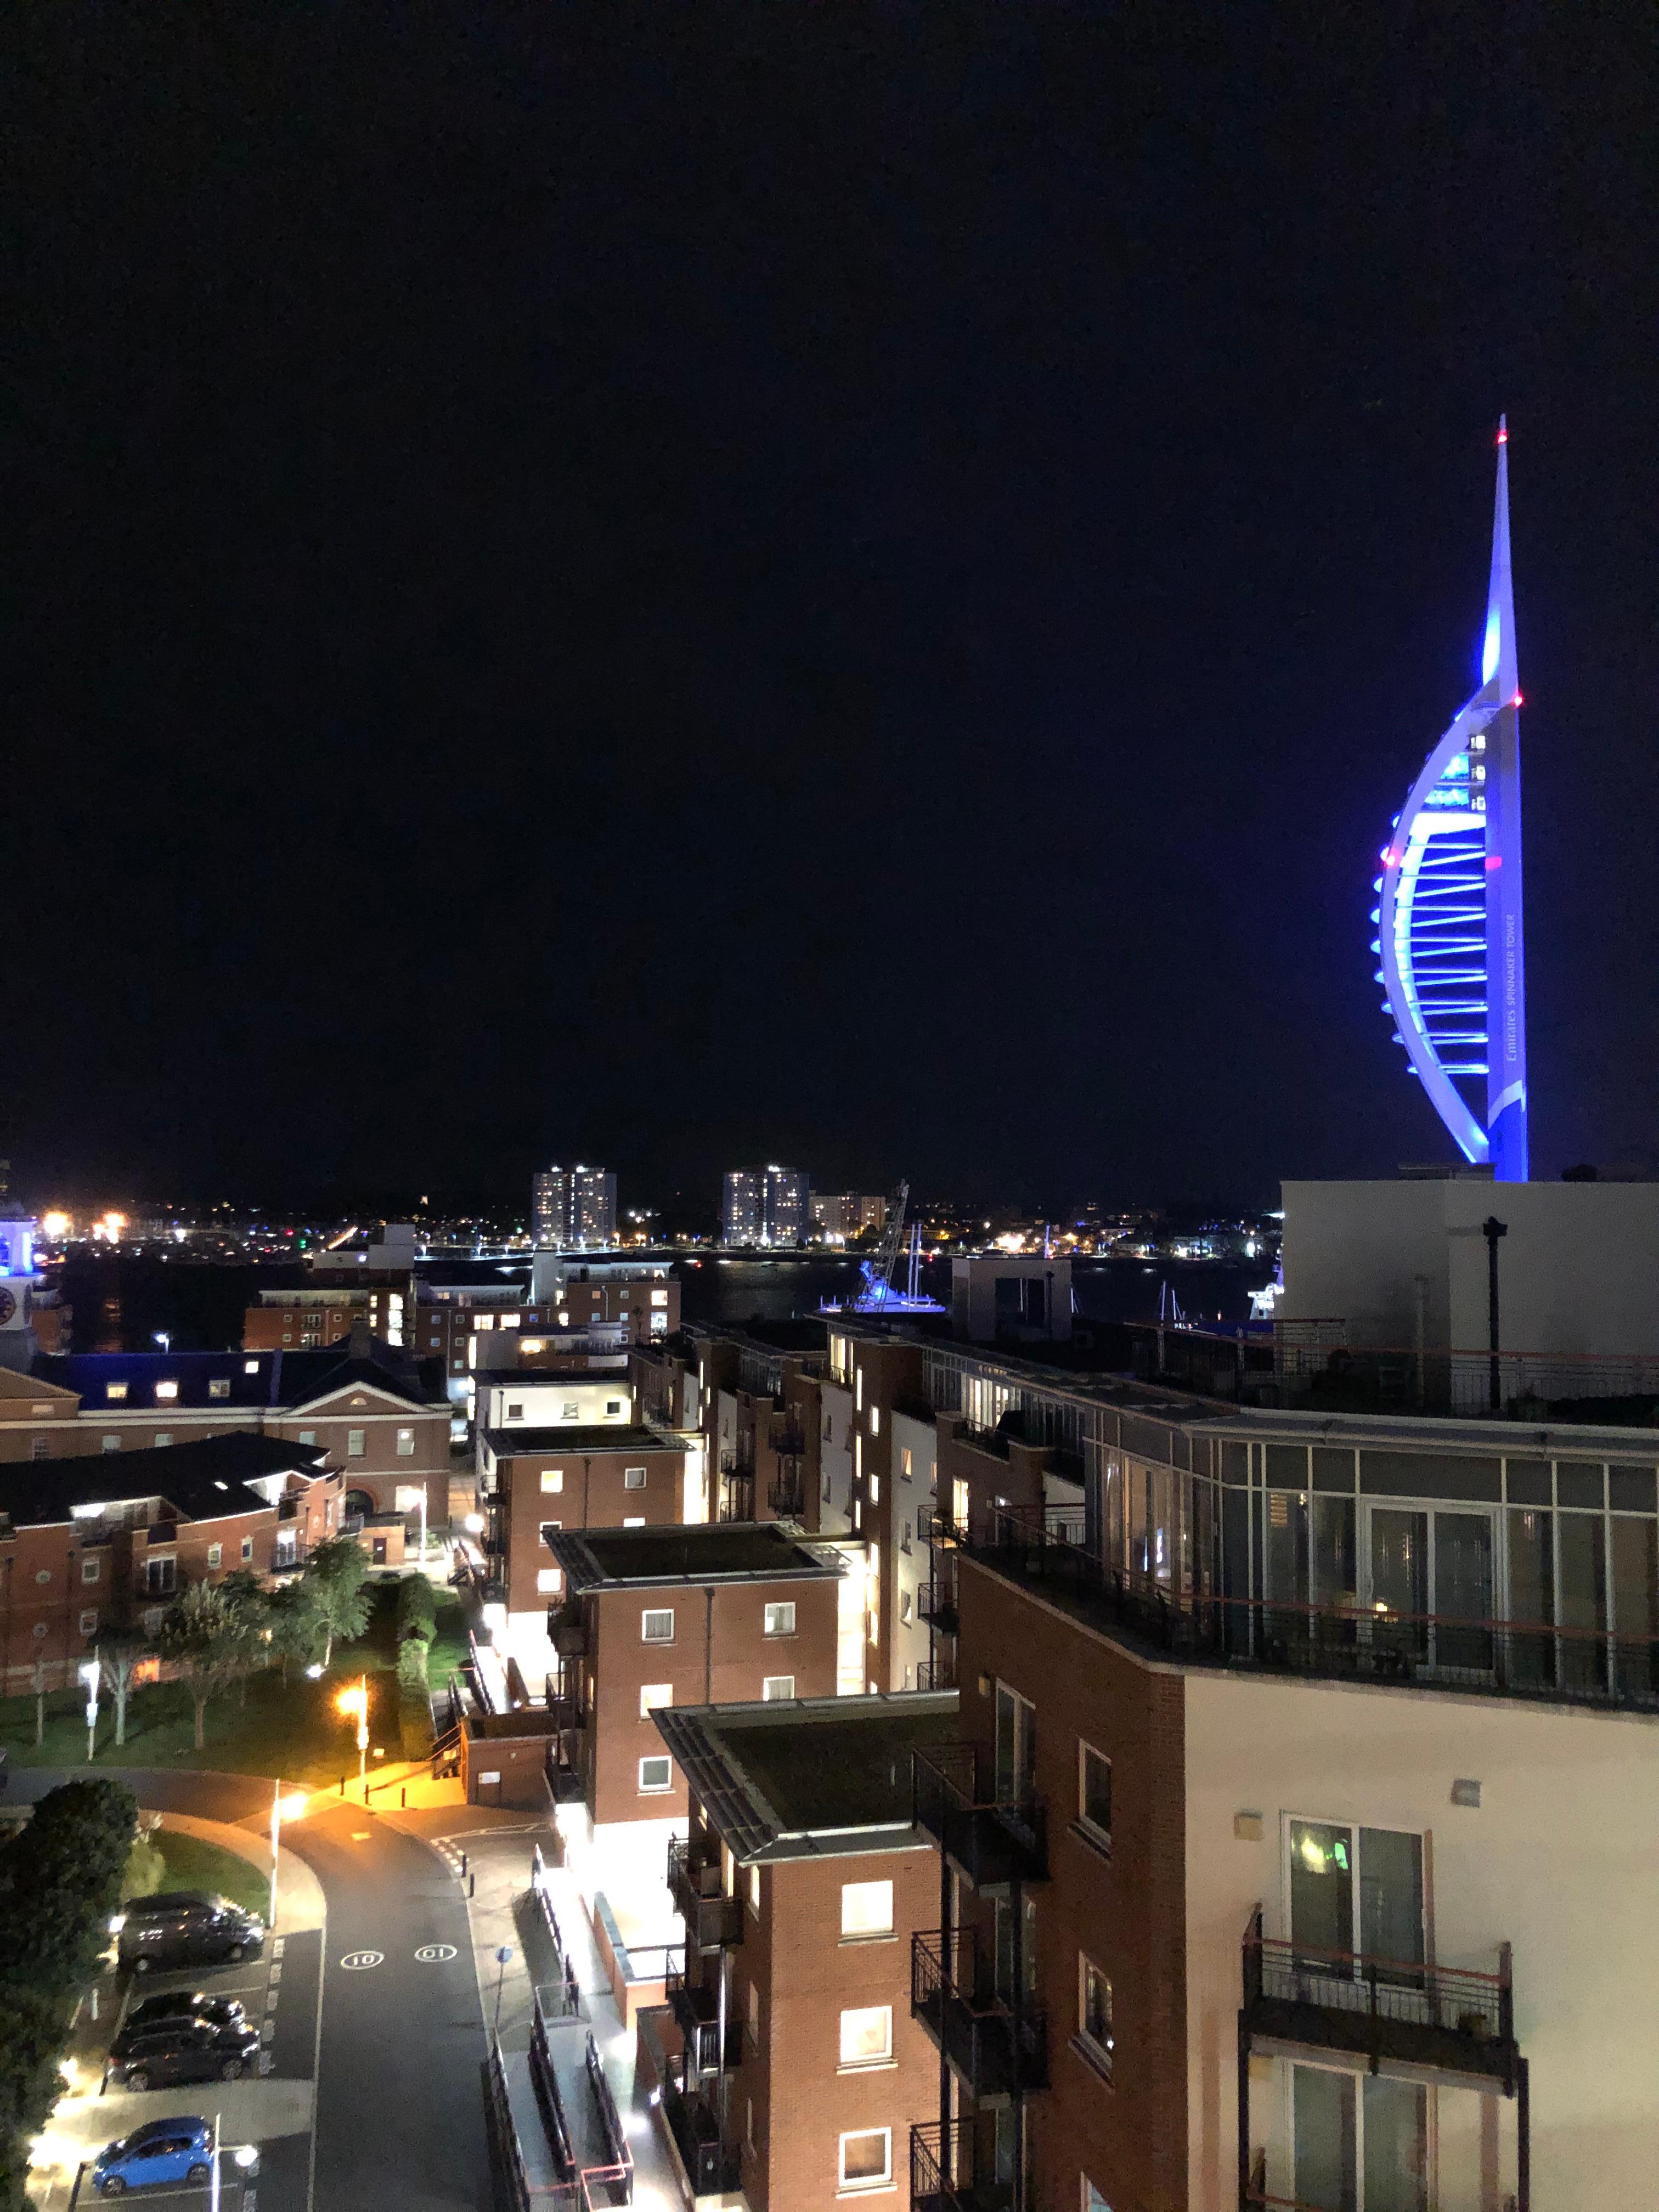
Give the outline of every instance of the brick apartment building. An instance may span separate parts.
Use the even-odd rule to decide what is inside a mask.
[[[1644,2054],[1659,2045],[1659,1942],[1632,1889],[1659,1817],[1659,1516],[1652,1436],[1638,1429],[1245,1411],[1103,1380],[1068,1386],[1007,1360],[927,1346],[923,1375],[940,1431],[939,1647],[960,1680],[963,1753],[916,1761],[917,1816],[940,1848],[939,1920],[914,1947],[912,2007],[945,2057],[945,2090],[912,2136],[912,2202],[1204,2212],[1293,2205],[1374,2212],[1514,2212],[1647,2202],[1659,2139]]]
[[[684,1777],[664,1753],[651,1717],[659,1707],[836,1695],[842,1563],[837,1554],[806,1545],[775,1525],[721,1525],[547,1534],[549,1564],[564,1577],[565,1597],[551,1628],[563,1668],[560,1686],[561,1759],[581,1801],[560,1807],[560,1827],[577,1853],[660,1884],[669,1833],[683,1831],[688,1802]]]
[[[0,1683],[6,1695],[33,1689],[39,1663],[47,1688],[65,1686],[100,1639],[117,1628],[154,1632],[167,1603],[194,1582],[216,1582],[240,1568],[268,1577],[301,1564],[311,1546],[337,1531],[342,1509],[342,1478],[323,1468],[321,1452],[270,1437],[239,1431],[162,1447],[89,1454],[0,1468]]]
[[[670,2011],[640,2017],[641,2064],[659,2088],[658,2114],[695,2193],[740,2190],[753,2212],[817,2212],[854,2195],[890,2196],[903,2188],[910,2120],[938,2095],[939,2056],[909,2011],[911,1939],[939,1917],[938,1861],[912,1824],[912,1753],[955,1739],[956,1698],[911,1695],[660,1710],[653,1716],[662,1746],[690,1784],[688,1834],[670,1850],[671,1888],[686,1929],[684,1968],[669,1978]]]
[[[479,1504],[486,1522],[482,1547],[495,1565],[508,1616],[508,1642],[522,1621],[544,1640],[548,1607],[563,1596],[560,1571],[551,1561],[544,1538],[550,1531],[675,1526],[704,1518],[702,1469],[684,1440],[639,1424],[611,1424],[482,1430],[479,1436]]]
[[[448,1520],[450,1412],[436,1370],[385,1346],[310,1352],[40,1355],[27,1377],[15,1378],[0,1390],[0,1462],[129,1452],[242,1431],[316,1449],[344,1478],[347,1513],[366,1516],[389,1511],[417,1514],[424,1494],[428,1524],[442,1527]]]
[[[680,1331],[659,1344],[632,1347],[629,1357],[630,1386],[636,1417],[660,1427],[681,1430],[701,1429],[701,1384],[698,1347],[694,1339]]]

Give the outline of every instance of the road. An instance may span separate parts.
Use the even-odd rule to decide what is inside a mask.
[[[258,2212],[485,2212],[493,2202],[479,2073],[485,2046],[480,1994],[465,1904],[453,1871],[428,1844],[346,1803],[284,1830],[284,1849],[301,1856],[319,1876],[327,1908],[325,1929],[283,1936],[283,1956],[204,1977],[211,1987],[241,1996],[252,2014],[268,2005],[274,2027],[271,2076],[223,2092],[240,2106],[285,2082],[315,2085],[313,2124],[264,2142]],[[122,1771],[143,1807],[225,1822],[245,1820],[268,1811],[273,1785],[257,1778],[146,1770]],[[109,2106],[109,2135],[155,2112],[198,2109],[201,2087],[118,2099]],[[14,1774],[9,1800],[29,1802],[74,1774],[40,1770]],[[189,1977],[156,1977],[157,1989]]]

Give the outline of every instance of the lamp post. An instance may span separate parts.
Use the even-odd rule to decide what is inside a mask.
[[[99,1711],[98,1692],[100,1678],[100,1662],[95,1650],[93,1658],[81,1665],[77,1670],[78,1677],[87,1690],[85,1713],[88,1728],[87,1763],[92,1763],[94,1756],[95,1730]]]
[[[342,1691],[337,1699],[337,1709],[343,1716],[356,1718],[356,1741],[360,1761],[360,1783],[367,1805],[366,1762],[369,1739],[368,1717],[368,1701],[365,1671],[357,1687]]]
[[[274,1791],[271,1812],[270,1835],[272,1863],[268,1926],[276,1926],[277,1913],[277,1880],[280,1828],[283,1820],[298,1818],[304,1813],[307,1801],[304,1792],[295,1792],[284,1798],[279,1778]]]

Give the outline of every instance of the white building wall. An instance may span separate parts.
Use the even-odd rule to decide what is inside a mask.
[[[1436,1692],[1230,1677],[1194,1669],[1187,1674],[1185,1740],[1190,2202],[1194,2212],[1231,2212],[1237,2200],[1237,2027],[1242,1934],[1259,1899],[1269,1937],[1289,1934],[1285,1826],[1291,1815],[1422,1833],[1429,1958],[1443,1966],[1495,1971],[1498,1944],[1512,1944],[1516,2037],[1531,2070],[1532,2204],[1541,2212],[1634,2212],[1654,2204],[1659,2163],[1659,1720]],[[1431,2096],[1431,2204],[1496,2212],[1515,2187],[1516,2105],[1501,2095],[1443,2086]],[[1267,2057],[1252,2069],[1255,2141],[1267,2147],[1269,2194],[1291,2195],[1288,2061]],[[1452,1804],[1456,1779],[1480,1782],[1478,1810]],[[1259,1813],[1262,1839],[1241,1838],[1235,1820]]]
[[[893,1636],[894,1688],[916,1687],[916,1668],[928,1658],[929,1633],[920,1614],[920,1589],[928,1578],[931,1554],[926,1534],[929,1515],[933,1511],[937,1482],[937,1434],[933,1425],[899,1413],[891,1416],[894,1505],[890,1536],[895,1546],[896,1611]]]
[[[851,1531],[851,1519],[854,1404],[853,1393],[825,1381],[820,1389],[820,1528],[825,1534],[842,1534]]]
[[[1499,1246],[1500,1334],[1506,1351],[1558,1353],[1659,1354],[1659,1183],[1494,1183],[1485,1180],[1455,1178],[1382,1182],[1285,1182],[1284,1295],[1278,1313],[1285,1319],[1345,1319],[1352,1342],[1411,1349],[1415,1342],[1419,1276],[1424,1279],[1425,1341],[1430,1349],[1484,1350],[1488,1341],[1486,1245],[1479,1226],[1494,1214],[1508,1229]]]

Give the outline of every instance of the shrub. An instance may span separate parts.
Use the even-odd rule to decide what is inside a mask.
[[[403,1578],[398,1591],[396,1617],[398,1640],[416,1638],[429,1644],[436,1631],[436,1596],[430,1581],[422,1573]]]

